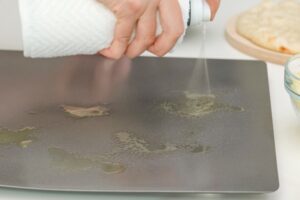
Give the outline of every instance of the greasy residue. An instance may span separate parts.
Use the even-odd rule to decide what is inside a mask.
[[[62,107],[64,111],[70,115],[71,117],[78,118],[96,117],[106,116],[110,114],[110,109],[104,106],[83,107],[71,106],[67,105],[63,105]]]
[[[171,114],[177,115],[183,117],[200,117],[213,113],[222,111],[233,112],[235,111],[240,112],[245,110],[242,107],[234,106],[224,103],[222,103],[217,100],[216,96],[212,95],[203,95],[195,93],[185,92],[183,96],[177,100],[165,102],[161,104],[162,109]]]
[[[164,153],[174,151],[178,149],[174,146],[170,144],[168,144],[161,146],[163,148],[154,149],[150,149],[149,146],[150,146],[148,142],[147,142],[143,139],[138,138],[131,133],[127,132],[120,132],[115,134],[115,137],[120,148],[124,151],[128,151],[136,153]]]
[[[27,114],[30,115],[37,115],[38,114],[37,111],[31,110],[32,111],[28,111]]]
[[[87,170],[95,168],[97,168],[101,169],[104,173],[109,174],[118,174],[124,172],[126,168],[123,164],[116,162],[114,162],[94,156],[83,155],[76,153],[69,152],[63,149],[59,148],[49,148],[48,151],[52,161],[53,166],[62,170],[71,171],[78,171]]]
[[[25,128],[17,130],[13,130],[2,128],[0,130],[0,145],[17,145],[23,148],[27,148],[32,142],[36,140],[36,138],[34,135],[34,131],[37,130],[33,127],[25,127]]]
[[[113,135],[116,145],[110,152],[106,153],[90,155],[75,153],[67,151],[61,148],[49,148],[48,151],[52,164],[54,167],[62,170],[74,172],[79,171],[84,171],[92,169],[101,169],[104,173],[109,174],[116,174],[123,173],[126,169],[125,164],[118,162],[113,161],[113,157],[122,157],[122,153],[129,153],[135,155],[160,155],[169,153],[177,151],[182,151],[192,153],[206,153],[210,150],[210,146],[205,146],[197,142],[184,144],[175,144],[169,143],[153,144],[143,139],[139,138],[134,134],[129,132],[123,131],[125,132],[119,132]]]
[[[178,148],[180,149],[184,149],[189,152],[194,153],[207,153],[210,149],[210,147],[208,146],[204,146],[200,144],[194,143],[196,144],[191,144],[179,145]]]
[[[180,144],[164,143],[157,145],[157,144],[154,146],[159,146],[155,148],[153,148],[154,145],[145,140],[137,137],[135,134],[129,132],[123,131],[125,132],[120,132],[116,134],[115,135],[115,139],[120,149],[124,152],[128,152],[136,154],[163,154],[178,151],[185,151],[193,153],[206,153],[209,149],[209,147],[198,143],[192,144]]]

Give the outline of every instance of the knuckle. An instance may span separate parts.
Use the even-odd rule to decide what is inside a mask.
[[[130,41],[130,37],[128,36],[121,36],[123,37],[119,37],[116,39],[119,43],[128,45],[129,41]]]
[[[170,44],[175,45],[179,39],[181,35],[179,35],[173,34],[175,35],[171,35],[170,38]]]
[[[117,60],[121,58],[123,56],[120,54],[113,54],[109,57],[112,59],[113,59]]]
[[[153,44],[155,40],[155,37],[153,36],[146,36],[143,41],[144,41],[145,45],[148,46]]]
[[[182,35],[183,33],[180,31],[171,31],[173,32],[165,33],[166,35],[167,40],[170,45],[175,45],[178,40]]]
[[[173,31],[172,30],[172,34],[171,32],[170,35],[173,40],[177,40],[179,38],[183,35],[185,30],[183,29],[185,28],[182,27],[178,28]]]
[[[159,53],[155,53],[156,56],[161,57],[165,56],[166,53],[162,52],[157,52]]]
[[[132,59],[138,56],[139,55],[134,54],[130,52],[125,54],[127,55],[126,56],[131,59]]]
[[[168,44],[171,46],[175,45],[177,42],[180,36],[173,34],[174,35],[169,35],[169,37]]]
[[[114,59],[116,60],[121,58],[123,55],[123,53],[117,50],[113,50],[108,56],[109,58]]]
[[[184,26],[180,27],[174,32],[178,35],[176,36],[180,36],[179,37],[183,35],[185,31],[184,27],[182,27]]]
[[[141,1],[139,0],[127,0],[126,2],[126,6],[129,12],[133,13],[137,13],[140,12],[143,7],[143,5]]]
[[[154,46],[149,49],[149,51],[153,54],[158,57],[162,57],[164,56],[168,53],[168,49],[166,45],[162,44],[161,44]]]
[[[165,52],[160,50],[161,51],[153,51],[152,53],[158,57],[163,57],[166,53]]]
[[[183,35],[185,30],[183,29],[185,28],[176,28],[178,29],[168,31],[167,33],[166,31],[166,37],[168,38],[170,42],[175,44],[179,38]]]

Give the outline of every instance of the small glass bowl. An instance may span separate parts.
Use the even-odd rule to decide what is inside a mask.
[[[285,68],[285,87],[288,93],[290,94],[291,100],[298,116],[300,117],[300,54],[293,57],[286,63]]]

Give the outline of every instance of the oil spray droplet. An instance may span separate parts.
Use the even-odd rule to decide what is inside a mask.
[[[123,151],[128,151],[132,153],[141,154],[161,154],[171,152],[178,150],[179,149],[175,146],[177,145],[170,144],[166,144],[156,145],[161,147],[157,148],[151,148],[152,145],[150,143],[143,139],[137,137],[133,134],[128,132],[120,132],[115,135],[115,136],[120,149]]]
[[[184,93],[183,97],[182,97],[177,100],[173,101],[165,102],[161,104],[161,108],[168,113],[176,115],[183,117],[190,117],[195,118],[204,116],[213,113],[222,111],[231,112],[240,112],[244,111],[244,109],[240,107],[232,106],[231,105],[218,102],[216,96],[212,95],[203,95],[195,93],[185,92]]]
[[[193,153],[207,153],[210,147],[201,145],[202,144],[195,143],[197,144],[175,144],[169,143],[154,145],[150,143],[143,139],[141,139],[137,137],[132,133],[128,132],[120,132],[115,135],[119,148],[124,152],[128,152],[136,154],[164,154],[173,152],[178,151],[183,151]],[[151,148],[151,146],[158,146],[158,148]]]
[[[59,148],[49,148],[48,151],[52,161],[52,164],[56,167],[63,170],[74,171],[83,170],[87,170],[91,168],[92,168],[93,164],[94,164],[92,160],[81,156],[77,154],[71,153]]]
[[[39,113],[37,111],[31,110],[32,111],[28,111],[27,114],[30,115],[37,115]]]
[[[100,168],[104,173],[109,174],[116,174],[123,173],[126,169],[124,165],[120,163],[104,160],[101,155],[96,157],[69,152],[63,149],[59,148],[49,148],[48,151],[50,157],[53,165],[55,167],[62,170],[74,172],[79,171],[84,171],[89,170],[95,168]]]
[[[118,174],[123,173],[126,169],[123,164],[118,163],[108,162],[104,162],[102,163],[101,164],[101,168],[105,173],[110,174]]]
[[[106,116],[110,114],[110,109],[106,107],[102,106],[86,107],[80,107],[64,105],[62,107],[64,111],[70,115],[72,117],[76,118],[80,118],[97,117]]]
[[[20,146],[23,148],[27,148],[29,145],[30,144],[34,141],[30,140],[25,140],[21,142],[20,141]]]
[[[34,135],[34,131],[37,129],[33,127],[27,127],[18,130],[0,129],[0,145],[17,145],[23,148],[27,148],[32,142],[36,140],[36,138]]]
[[[186,145],[179,145],[178,148],[191,153],[206,153],[210,151],[208,150],[212,149],[208,146],[205,146],[201,144],[188,144]]]
[[[149,153],[151,152],[148,148],[149,145],[145,140],[137,138],[130,133],[128,132],[120,132],[115,135],[119,145],[123,151],[129,151],[139,153]]]

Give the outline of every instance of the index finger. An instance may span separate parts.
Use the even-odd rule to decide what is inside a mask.
[[[110,9],[115,13],[117,20],[114,36],[114,39],[110,47],[101,51],[100,53],[105,56],[111,58],[117,59],[121,57],[125,52],[126,51],[132,35],[140,11],[142,6],[144,5],[140,4],[136,4],[131,2],[133,1],[125,1],[124,2],[120,2],[116,3],[118,4],[112,5]]]
[[[181,36],[184,32],[184,25],[183,18],[180,6],[178,2],[179,1],[169,0],[162,0],[159,5],[160,17],[163,32],[162,33],[156,40],[153,46],[151,46],[148,50],[158,56],[162,56],[169,52],[175,45],[177,41]]]
[[[134,20],[131,18],[123,18],[118,20],[115,30],[114,39],[110,47],[99,52],[106,57],[115,59],[119,59],[125,53],[135,26],[135,20]]]

